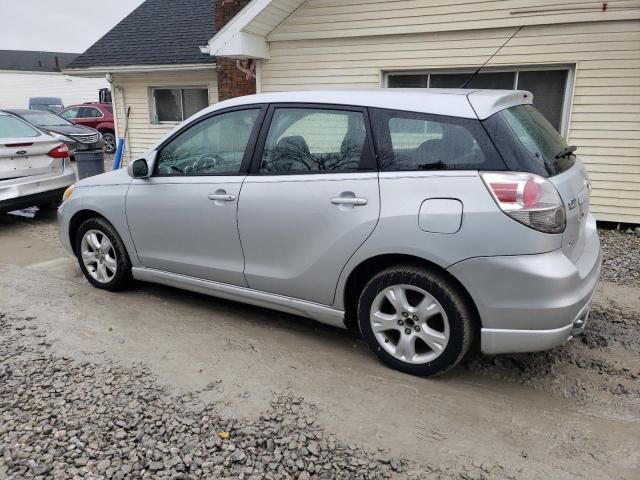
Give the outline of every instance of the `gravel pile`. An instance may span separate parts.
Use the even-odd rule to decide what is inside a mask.
[[[40,332],[34,318],[23,318],[0,315],[0,479],[121,479],[125,478],[174,479],[347,479],[426,478],[416,470],[409,472],[409,463],[390,457],[386,451],[366,451],[344,443],[318,426],[314,407],[297,398],[284,395],[274,400],[271,410],[252,422],[220,418],[214,405],[201,403],[196,395],[175,396],[158,385],[143,366],[126,369],[103,363],[83,362],[49,353],[45,334]],[[208,388],[216,388],[215,381]]]
[[[627,286],[640,287],[640,237],[633,234],[622,231],[600,229],[599,231],[603,252],[603,263],[601,276],[601,280],[615,283]]]

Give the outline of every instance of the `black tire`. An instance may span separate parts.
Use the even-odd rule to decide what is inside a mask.
[[[428,377],[442,375],[459,363],[469,350],[475,336],[477,324],[475,310],[459,292],[454,284],[443,274],[408,265],[399,265],[382,271],[376,275],[366,284],[361,293],[358,304],[358,324],[362,335],[371,349],[383,363],[392,368],[410,374]],[[395,285],[407,285],[416,287],[428,293],[438,302],[446,315],[449,331],[449,338],[445,347],[434,359],[421,363],[410,363],[395,357],[384,348],[374,333],[371,320],[371,311],[374,301],[382,291]],[[402,337],[403,332],[399,331],[398,338]],[[427,355],[434,354],[427,351]],[[416,327],[412,327],[404,332]]]
[[[109,132],[106,132],[102,134],[104,148],[104,152],[110,154],[115,153],[117,146],[116,138],[114,134]]]
[[[109,222],[102,218],[98,217],[94,217],[83,222],[76,233],[75,242],[75,250],[79,265],[85,277],[94,287],[110,291],[118,291],[127,287],[130,283],[132,278],[131,269],[131,262],[123,242],[115,229]],[[86,233],[91,230],[95,230],[108,238],[115,254],[116,271],[112,279],[106,282],[99,281],[92,276],[82,258],[82,240]]]

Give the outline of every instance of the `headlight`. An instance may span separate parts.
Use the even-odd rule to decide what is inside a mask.
[[[75,140],[71,138],[64,135],[59,134],[55,132],[50,131],[47,133],[52,136],[59,140],[64,142],[68,142],[75,143]]]
[[[74,185],[71,185],[64,191],[63,196],[63,202],[70,198],[74,190]]]

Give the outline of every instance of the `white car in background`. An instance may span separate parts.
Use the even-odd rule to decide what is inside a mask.
[[[0,112],[0,213],[29,207],[50,205],[61,201],[65,189],[76,181],[76,174],[71,165],[67,146],[51,136],[44,133],[15,116]]]

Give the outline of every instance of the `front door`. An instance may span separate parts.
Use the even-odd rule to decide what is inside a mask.
[[[379,216],[379,196],[378,181],[365,109],[313,105],[299,106],[271,106],[268,116],[269,128],[262,131],[251,173],[244,182],[239,203],[238,224],[246,261],[245,276],[251,288],[328,305],[333,303],[336,285],[342,269],[352,255],[374,229]]]
[[[158,149],[153,174],[149,179],[133,179],[127,195],[126,210],[130,230],[141,263],[145,267],[236,285],[247,286],[243,273],[244,259],[237,228],[237,207],[241,189],[249,164],[251,152],[246,150],[256,132],[261,106],[223,112],[199,120],[179,131]]]

